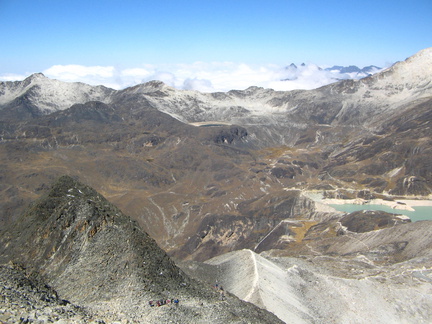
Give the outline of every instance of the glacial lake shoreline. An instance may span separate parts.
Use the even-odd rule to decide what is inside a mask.
[[[310,192],[304,192],[305,195],[313,200],[317,203],[319,209],[323,211],[328,208],[332,208],[337,211],[349,213],[360,210],[381,210],[390,213],[408,216],[413,222],[425,220],[432,220],[432,199],[399,199],[389,200],[379,199],[367,200],[356,198],[358,199],[331,199],[323,198],[322,192]],[[325,206],[329,206],[326,209]]]
[[[432,220],[432,206],[413,206],[412,209],[414,210],[406,210],[396,209],[389,206],[384,205],[368,204],[368,203],[360,205],[358,204],[346,203],[344,204],[327,204],[330,206],[339,211],[350,213],[360,210],[379,210],[395,214],[399,214],[407,216],[411,219],[412,222],[420,221],[425,220]],[[324,201],[321,202],[324,203]]]

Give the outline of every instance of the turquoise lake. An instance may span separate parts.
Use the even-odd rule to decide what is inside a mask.
[[[432,220],[432,206],[414,206],[415,211],[411,211],[396,209],[394,209],[388,206],[382,205],[372,205],[367,204],[363,205],[351,204],[331,204],[329,205],[337,210],[350,213],[355,211],[362,210],[381,210],[390,213],[398,214],[402,214],[410,217],[413,222],[423,220]]]

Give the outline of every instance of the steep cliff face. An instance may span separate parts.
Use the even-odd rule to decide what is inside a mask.
[[[179,269],[162,249],[127,216],[92,189],[81,184],[69,177],[65,176],[57,181],[49,193],[35,204],[30,209],[15,225],[2,233],[0,259],[2,263],[12,262],[20,264],[27,272],[45,281],[56,290],[60,297],[76,304],[89,307],[98,314],[138,321],[158,322],[157,317],[161,320],[178,319],[182,322],[205,322],[213,316],[219,319],[215,322],[237,321],[241,318],[247,317],[253,322],[273,322],[274,318],[269,314],[234,299],[230,299],[233,304],[219,302],[219,295],[206,286],[192,280]],[[167,307],[155,310],[148,305],[148,300],[156,300],[178,298],[183,304],[178,308]],[[201,303],[206,303],[207,307],[201,307]]]

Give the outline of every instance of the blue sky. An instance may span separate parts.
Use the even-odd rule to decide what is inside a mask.
[[[174,78],[180,78],[179,70],[191,68],[199,62],[202,70],[215,73],[224,67],[226,71],[243,64],[254,70],[272,65],[281,66],[293,63],[314,63],[320,65],[384,65],[407,58],[422,49],[432,46],[432,0],[392,1],[356,1],[286,1],[276,0],[258,1],[226,0],[176,1],[134,1],[122,0],[88,1],[0,0],[0,76],[20,77],[34,72],[49,71],[51,67],[68,66],[72,69],[98,67],[111,68],[111,84],[125,70],[142,69],[136,79],[148,73],[172,73]],[[200,78],[190,73],[189,78]],[[128,85],[124,82],[116,87]],[[204,63],[212,67],[204,67]]]

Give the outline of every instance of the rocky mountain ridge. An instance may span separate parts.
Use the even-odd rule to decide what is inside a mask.
[[[430,95],[430,84],[431,48],[422,51],[402,62],[398,62],[391,67],[373,76],[359,80],[347,80],[337,83],[337,87],[327,86],[314,90],[285,92],[251,87],[243,91],[235,90],[224,93],[203,94],[196,91],[179,90],[169,87],[158,81],[153,81],[118,91],[100,86],[94,87],[80,83],[68,83],[48,79],[40,73],[32,75],[23,81],[1,82],[0,95],[0,105],[2,110],[12,105],[14,101],[25,101],[24,98],[43,113],[50,113],[68,108],[73,104],[96,100],[106,103],[114,102],[115,97],[127,95],[145,95],[156,104],[160,97],[172,100],[172,107],[167,106],[166,101],[157,108],[186,122],[201,121],[219,121],[237,122],[235,114],[271,114],[275,112],[291,112],[299,109],[297,101],[304,100],[304,94],[313,97],[325,95],[329,92],[333,95],[341,95],[346,98],[347,93],[353,98],[362,100],[364,105],[368,102],[380,100],[386,101],[381,106],[398,101],[408,96],[411,101],[414,93],[416,98],[423,98]],[[327,96],[327,101],[336,99],[331,96]],[[188,113],[189,109],[199,109],[192,113]],[[241,107],[240,111],[236,111],[235,107]],[[226,109],[235,111],[229,113]],[[286,93],[292,94],[287,98]],[[383,93],[377,97],[378,92]]]
[[[325,252],[319,247],[325,242],[312,242],[301,252],[291,251],[285,254],[278,249],[258,254],[250,250],[241,250],[228,253],[206,261],[204,265],[197,263],[184,263],[183,267],[190,275],[217,282],[240,298],[249,301],[274,313],[286,323],[325,323],[329,322],[382,323],[396,322],[417,323],[427,323],[432,316],[431,283],[430,259],[423,253],[425,245],[430,246],[430,239],[420,237],[411,227],[423,228],[430,231],[431,222],[425,222],[421,225],[415,224],[397,226],[397,231],[392,235],[392,229],[370,232],[366,235],[358,234],[351,234],[338,238],[344,242],[342,247],[329,239],[324,244],[332,247],[332,251]],[[346,253],[348,246],[352,253]]]
[[[205,259],[234,249],[245,248],[252,249],[271,232],[279,235],[259,246],[268,249],[274,244],[285,247],[293,243],[286,233],[297,233],[309,230],[313,223],[329,218],[328,214],[316,212],[314,203],[301,195],[301,190],[316,190],[341,193],[344,189],[353,198],[363,196],[391,199],[400,196],[430,197],[432,173],[429,162],[431,153],[430,122],[431,86],[429,82],[432,50],[427,49],[385,71],[359,81],[345,80],[315,90],[282,92],[254,87],[241,91],[207,94],[190,91],[179,91],[155,81],[118,91],[109,91],[102,101],[90,101],[48,114],[20,115],[19,111],[37,107],[37,101],[22,101],[16,105],[4,104],[0,112],[0,148],[1,168],[0,200],[2,225],[14,222],[26,204],[41,195],[53,179],[65,173],[87,182],[128,213],[171,254],[183,258]],[[21,83],[6,83],[10,87]],[[50,100],[62,100],[53,95]]]
[[[55,290],[35,279],[27,276],[19,267],[9,265],[7,266],[0,266],[0,294],[2,297],[0,315],[0,321],[3,323],[37,323],[58,322],[91,323],[99,323],[102,318],[98,318],[87,309],[71,304],[69,301],[59,298]]]
[[[278,125],[277,120],[285,126],[309,125],[311,121],[319,124],[330,125],[372,125],[376,119],[388,118],[389,107],[394,110],[403,105],[405,100],[426,98],[431,96],[431,87],[430,80],[432,61],[432,49],[426,49],[404,61],[397,63],[385,71],[361,80],[346,80],[313,90],[283,92],[255,87],[251,87],[243,91],[230,91],[226,93],[202,94],[191,91],[178,91],[160,84],[155,91],[149,93],[151,102],[160,110],[186,122],[223,121],[246,126],[257,124],[270,126],[274,124]]]
[[[168,114],[185,123],[228,123],[247,127],[255,133],[260,145],[294,145],[299,139],[295,134],[307,128],[320,125],[331,127],[340,135],[340,130],[334,126],[349,126],[369,130],[376,130],[378,124],[395,116],[405,114],[409,102],[429,98],[432,92],[430,82],[432,49],[425,49],[405,61],[397,63],[388,69],[372,76],[359,80],[346,80],[313,90],[283,92],[252,87],[243,91],[234,91],[206,94],[193,91],[182,91],[169,87],[158,81],[152,81],[145,84],[117,91],[102,87],[94,87],[77,83],[66,83],[49,79],[40,74],[36,74],[21,82],[2,82],[0,88],[0,106],[2,121],[11,114],[22,119],[26,116],[34,116],[68,108],[74,104],[97,100],[107,104],[114,104],[127,98],[140,102],[147,102],[160,111]]]
[[[152,323],[170,321],[186,323],[206,323],[211,320],[216,323],[232,322],[237,323],[277,323],[278,319],[273,315],[228,295],[221,301],[220,294],[208,286],[191,279],[178,268],[174,263],[139,226],[91,188],[80,183],[65,175],[57,181],[47,195],[35,203],[21,219],[12,226],[1,232],[1,239],[0,264],[17,264],[25,271],[26,275],[35,277],[51,286],[66,303],[87,307],[95,317],[108,322],[119,321],[146,322]],[[149,300],[179,299],[181,304],[158,307],[150,307]]]
[[[103,102],[109,102],[109,98],[114,90],[101,86],[92,86],[82,83],[68,83],[50,79],[46,77],[41,73],[37,73],[28,77],[22,81],[0,82],[0,105],[2,112],[2,120],[12,118],[25,119],[51,113],[59,110],[63,110],[68,108],[74,104],[97,100]]]
[[[343,66],[335,65],[334,66],[327,68],[325,68],[325,70],[330,71],[337,71],[340,73],[345,73],[349,74],[354,73],[356,76],[361,77],[366,77],[377,72],[383,68],[381,68],[373,65],[367,66],[360,68],[354,65],[347,66]]]
[[[139,226],[91,188],[65,176],[58,180],[47,194],[32,205],[20,220],[0,233],[0,289],[2,296],[0,318],[6,321],[73,321],[77,323],[138,322],[156,323],[169,321],[185,323],[276,323],[280,321],[294,323],[307,323],[354,320],[358,323],[400,321],[425,323],[432,315],[431,282],[430,264],[431,242],[428,236],[432,222],[428,221],[399,225],[395,223],[382,230],[368,230],[364,233],[355,233],[349,222],[361,219],[353,214],[350,219],[341,221],[347,232],[336,237],[320,235],[315,238],[306,234],[307,244],[298,244],[288,248],[280,247],[258,254],[250,250],[240,250],[221,255],[205,262],[180,262],[181,271]],[[179,305],[171,304],[151,307],[147,301],[174,298],[180,299]],[[248,303],[238,301],[231,293]],[[334,219],[322,220],[321,225]],[[402,285],[405,293],[399,294]],[[254,307],[250,303],[268,311]]]
[[[270,305],[293,305],[291,314],[299,323],[349,320],[331,309],[342,304],[359,321],[372,304],[364,302],[370,294],[376,302],[385,298],[379,291],[388,291],[389,301],[381,304],[386,311],[365,319],[384,322],[407,321],[410,316],[419,323],[430,318],[430,299],[421,297],[416,289],[429,296],[430,290],[430,243],[427,237],[431,222],[413,223],[399,215],[380,212],[358,212],[347,215],[322,206],[306,196],[306,192],[319,193],[328,198],[371,200],[377,198],[391,200],[405,197],[430,199],[432,190],[431,148],[431,49],[427,49],[385,71],[357,81],[345,80],[315,90],[282,92],[254,87],[241,91],[207,94],[190,91],[178,91],[159,82],[151,82],[119,91],[101,88],[87,92],[82,85],[66,84],[37,75],[26,83],[1,83],[2,94],[15,92],[17,96],[0,103],[0,228],[8,228],[0,237],[0,260],[6,265],[0,273],[26,277],[32,273],[57,292],[59,299],[50,304],[34,304],[48,317],[64,298],[72,304],[63,310],[80,319],[98,319],[103,314],[105,320],[208,322],[217,318],[221,322],[255,320],[262,317],[270,323],[276,318],[228,295],[229,304],[220,301],[220,291],[192,279],[177,267],[159,246],[180,263],[195,264],[198,272],[211,274],[216,281],[219,270],[227,274],[217,279],[242,292],[238,296],[277,313]],[[199,262],[214,257],[231,258],[224,254],[243,249],[247,252],[234,253],[234,259],[245,260],[248,266],[241,270],[259,273],[254,285],[234,282],[231,261],[203,265]],[[178,307],[150,308],[144,301],[168,298],[174,294],[186,302]],[[274,285],[286,288],[288,300],[275,298],[271,289],[258,289],[261,273]],[[332,291],[340,303],[319,304],[313,295],[339,284],[342,288]],[[402,286],[408,287],[408,295],[421,306],[407,306],[395,293]],[[2,288],[11,299],[24,300],[12,281]],[[107,199],[73,179],[82,180],[104,195]],[[50,183],[65,173],[63,178],[50,190]],[[286,269],[294,285],[286,284]],[[25,291],[32,291],[31,281],[25,283]],[[25,205],[38,199],[24,214]],[[358,301],[353,295],[359,288],[361,293]],[[318,283],[316,287],[307,279],[314,278]],[[80,312],[75,306],[92,310]],[[391,304],[399,305],[396,311],[391,310]],[[77,100],[69,107],[61,105]],[[351,305],[361,300],[358,308]]]

